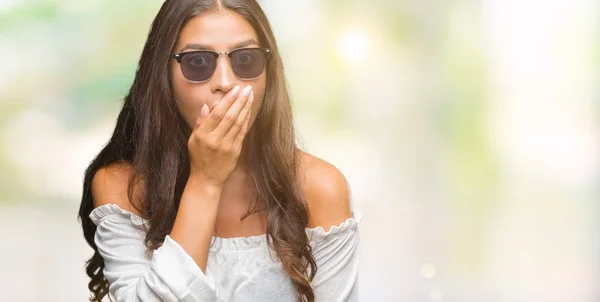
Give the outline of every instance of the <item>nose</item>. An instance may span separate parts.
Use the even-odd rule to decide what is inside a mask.
[[[232,89],[236,84],[237,79],[234,74],[229,62],[229,57],[225,55],[221,55],[217,60],[217,63],[215,71],[211,80],[211,90],[213,94],[222,96]]]

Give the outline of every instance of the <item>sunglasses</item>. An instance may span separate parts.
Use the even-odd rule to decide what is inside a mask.
[[[264,48],[241,48],[226,52],[217,52],[208,50],[204,50],[176,53],[172,54],[172,58],[175,58],[180,65],[181,70],[185,78],[192,82],[204,82],[211,79],[216,69],[217,61],[220,55],[225,55],[229,56],[232,70],[237,77],[243,80],[248,80],[255,79],[263,73],[267,60],[271,53],[270,49]]]

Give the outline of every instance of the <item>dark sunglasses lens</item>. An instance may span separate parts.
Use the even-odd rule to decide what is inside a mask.
[[[181,62],[181,69],[183,74],[188,80],[198,82],[205,81],[211,78],[215,70],[216,66],[216,58],[214,54],[207,52],[197,52],[184,55]]]
[[[263,72],[266,60],[266,53],[260,49],[241,49],[236,51],[231,54],[231,62],[232,68],[235,73],[239,78],[246,79],[251,79],[257,77]]]

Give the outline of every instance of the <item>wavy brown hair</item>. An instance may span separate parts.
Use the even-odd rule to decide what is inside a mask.
[[[132,200],[135,179],[141,179],[140,213],[151,223],[144,241],[149,250],[157,249],[172,229],[182,194],[189,175],[189,162],[187,143],[191,130],[178,112],[170,84],[168,69],[170,55],[174,49],[179,33],[189,20],[205,11],[227,9],[238,13],[250,23],[258,34],[260,44],[273,52],[266,66],[267,84],[263,103],[244,143],[249,174],[249,186],[255,191],[257,199],[250,206],[246,215],[263,211],[268,220],[266,236],[270,247],[275,251],[294,287],[299,301],[314,301],[314,293],[310,284],[317,270],[305,230],[308,223],[308,212],[300,184],[301,152],[296,145],[291,106],[285,80],[282,61],[269,22],[256,0],[167,0],[163,4],[153,22],[141,56],[132,86],[125,98],[111,138],[86,169],[84,178],[82,198],[78,216],[81,222],[85,239],[95,252],[86,263],[86,273],[91,278],[88,287],[92,294],[89,301],[101,301],[108,293],[109,284],[103,274],[104,262],[94,241],[96,226],[88,217],[94,207],[91,191],[92,178],[99,169],[116,163],[125,162],[132,166],[134,170],[128,192]]]

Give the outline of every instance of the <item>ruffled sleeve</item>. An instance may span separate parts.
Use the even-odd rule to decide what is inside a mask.
[[[217,287],[208,269],[205,275],[194,261],[179,244],[167,235],[161,247],[154,251],[151,255],[147,255],[144,241],[148,224],[144,219],[113,204],[109,204],[98,207],[91,212],[89,217],[97,226],[95,241],[99,252],[105,262],[104,275],[109,283],[109,292],[117,302],[152,301],[179,301],[192,302],[219,301]]]
[[[307,233],[317,265],[317,272],[311,284],[315,292],[316,301],[358,301],[358,273],[359,261],[358,252],[359,238],[358,225],[362,217],[360,212],[357,208],[352,207],[352,217],[337,226],[332,226],[327,232],[321,227],[307,229]]]

